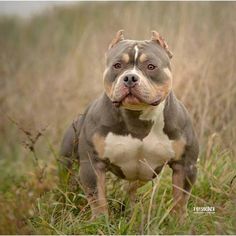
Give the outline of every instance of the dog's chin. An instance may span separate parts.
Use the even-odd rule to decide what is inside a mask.
[[[129,94],[125,96],[118,102],[114,101],[113,104],[117,107],[121,107],[128,110],[141,111],[142,111],[148,108],[149,107],[153,107],[157,105],[158,105],[156,100],[153,102],[151,102],[149,103],[140,98],[139,97],[134,95],[130,93],[131,94]]]
[[[157,97],[157,98],[151,101],[146,101],[138,96],[135,95],[131,93],[130,93],[126,95],[122,98],[122,99],[118,101],[114,100],[113,103],[116,107],[122,107],[126,109],[133,110],[143,110],[149,107],[154,107],[160,104],[162,100],[161,97]]]
[[[148,104],[145,103],[137,97],[131,94],[127,95],[121,102],[121,107],[122,107],[129,110],[145,110],[143,109],[147,108]]]

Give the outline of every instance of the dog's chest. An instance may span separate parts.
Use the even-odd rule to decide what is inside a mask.
[[[154,123],[152,128],[149,134],[142,140],[132,137],[131,135],[125,136],[116,135],[112,133],[108,134],[105,140],[105,147],[104,154],[103,158],[108,159],[114,165],[120,167],[123,173],[127,179],[132,180],[138,179],[143,180],[149,180],[153,177],[155,169],[163,165],[165,162],[174,157],[175,154],[172,147],[172,142],[167,135],[163,133],[164,124],[163,111],[163,104],[160,104],[160,107],[156,110],[148,112],[141,117],[143,119],[153,119]]]

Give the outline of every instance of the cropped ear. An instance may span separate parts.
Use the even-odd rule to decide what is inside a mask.
[[[162,48],[164,48],[170,59],[171,58],[173,57],[173,53],[169,50],[168,45],[162,36],[156,31],[152,31],[152,36],[151,40],[158,43]]]
[[[119,42],[123,40],[124,40],[124,35],[123,34],[124,30],[119,30],[116,34],[116,35],[111,42],[109,46],[109,50],[110,49]]]

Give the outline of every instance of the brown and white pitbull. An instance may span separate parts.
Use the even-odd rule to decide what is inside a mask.
[[[195,181],[197,172],[196,165],[199,149],[198,142],[187,111],[183,104],[176,98],[172,90],[172,76],[170,62],[172,55],[165,41],[157,32],[153,30],[151,40],[140,41],[134,40],[124,40],[123,31],[119,31],[111,43],[106,55],[106,68],[103,77],[105,92],[90,105],[82,116],[68,128],[63,140],[61,154],[69,158],[75,153],[80,165],[80,180],[92,211],[92,217],[108,213],[105,191],[105,174],[108,170],[131,183],[130,192],[134,192],[139,186],[138,181],[144,183],[153,179],[159,174],[164,164],[168,164],[173,169],[173,184],[174,212],[185,213],[190,191]]]

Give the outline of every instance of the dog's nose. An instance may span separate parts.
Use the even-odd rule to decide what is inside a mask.
[[[128,74],[130,75],[126,75],[123,79],[125,86],[129,87],[133,87],[137,84],[139,79],[137,75],[133,74]]]

